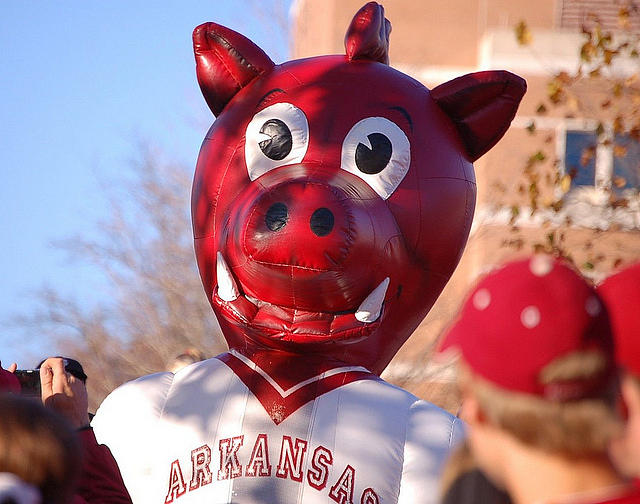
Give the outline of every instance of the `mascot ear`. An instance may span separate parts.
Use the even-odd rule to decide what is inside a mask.
[[[349,27],[345,36],[345,47],[347,56],[349,61],[360,59],[376,61],[385,64],[389,65],[389,35],[391,31],[391,24],[384,16],[384,7],[374,2],[369,2],[360,9],[354,17]]]
[[[519,104],[526,90],[526,81],[518,76],[506,71],[485,71],[465,75],[435,87],[431,92],[431,96],[453,121],[461,137],[471,161],[475,161],[497,143],[506,132],[516,113]]]
[[[223,26],[209,22],[196,27],[193,33],[193,43],[196,62],[196,69],[197,77],[201,90],[208,105],[215,116],[219,115],[225,106],[239,90],[245,86],[257,76],[273,68],[274,63],[259,47],[247,38],[236,32]]]

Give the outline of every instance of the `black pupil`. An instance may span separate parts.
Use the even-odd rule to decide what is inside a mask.
[[[288,208],[284,203],[278,202],[271,205],[267,211],[265,215],[265,222],[267,227],[272,231],[277,231],[283,228],[287,224],[288,218]]]
[[[270,159],[279,161],[283,159],[291,152],[292,146],[292,137],[291,132],[287,125],[282,121],[278,119],[270,119],[262,125],[260,132],[269,136],[270,138],[259,142],[259,146],[263,153]]]
[[[378,133],[372,133],[367,136],[371,145],[371,149],[362,143],[358,144],[355,154],[355,160],[357,168],[362,172],[366,174],[376,174],[382,171],[387,165],[392,155],[392,145],[390,141],[384,134]]]
[[[312,215],[310,221],[310,226],[313,232],[318,236],[325,236],[329,234],[333,228],[334,224],[334,214],[328,209],[323,207],[316,210]]]

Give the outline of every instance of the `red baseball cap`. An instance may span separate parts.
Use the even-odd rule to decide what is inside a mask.
[[[561,260],[545,255],[539,254],[527,259],[509,263],[483,277],[467,298],[457,319],[445,335],[441,348],[442,352],[453,348],[458,350],[472,371],[503,389],[539,396],[546,399],[561,402],[595,396],[608,382],[613,370],[613,344],[606,311],[595,290],[571,267]],[[585,351],[601,353],[606,364],[602,372],[586,379],[557,381],[544,384],[540,374],[546,366],[558,358]]]
[[[615,355],[618,365],[626,369],[633,374],[640,376],[640,263],[637,263],[606,279],[597,289],[607,308],[611,321],[614,341],[616,346]]]

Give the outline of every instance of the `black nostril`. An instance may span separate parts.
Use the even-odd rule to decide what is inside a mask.
[[[286,225],[288,221],[288,211],[287,207],[284,203],[278,202],[271,205],[268,209],[265,216],[265,222],[267,227],[272,231],[278,231]]]
[[[318,236],[325,236],[329,234],[333,228],[334,224],[334,216],[332,212],[328,209],[323,207],[316,210],[312,215],[310,221],[310,225],[312,232]]]

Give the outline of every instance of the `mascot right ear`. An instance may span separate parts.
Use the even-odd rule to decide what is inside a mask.
[[[197,79],[204,97],[209,107],[215,116],[219,115],[227,104],[237,92],[258,76],[268,71],[274,67],[273,61],[254,43],[242,35],[230,29],[215,23],[210,22],[197,26],[193,33],[193,41],[196,64]]]
[[[506,132],[516,113],[519,104],[526,91],[526,81],[519,76],[503,70],[477,72],[465,75],[444,83],[431,90],[431,96],[453,121],[459,133],[470,161],[475,161],[497,143]]]
[[[369,2],[358,11],[354,17],[347,31],[345,38],[345,48],[347,57],[349,61],[357,60],[361,59],[379,62],[388,65],[389,63],[389,35],[391,31],[391,24],[384,16],[384,7],[374,2]]]

